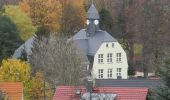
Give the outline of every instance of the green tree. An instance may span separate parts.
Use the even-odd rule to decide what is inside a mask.
[[[99,13],[100,15],[100,28],[109,32],[110,34],[112,32],[113,28],[113,19],[109,11],[103,8],[102,8]]]
[[[168,86],[170,89],[170,59],[169,59],[167,60],[166,60],[162,67],[160,67],[158,71],[159,71],[159,74],[164,81],[165,81],[167,87]]]
[[[149,93],[147,97],[147,100],[170,100],[170,59],[168,60],[166,60],[162,67],[159,67],[158,74],[163,80],[165,84],[164,84],[161,86],[155,89],[150,89]]]
[[[33,25],[32,21],[31,20],[27,14],[21,10],[19,6],[7,5],[8,6],[4,6],[4,14],[8,16],[9,16],[10,19],[16,24],[17,28],[17,29],[20,33],[20,36],[22,40],[26,40],[32,36],[32,34],[34,34],[36,30],[36,29]]]
[[[15,24],[11,21],[9,17],[0,15],[0,63],[4,57],[5,58],[11,57],[11,56],[14,52],[22,43],[21,38],[20,40],[19,31],[18,33],[17,28]]]

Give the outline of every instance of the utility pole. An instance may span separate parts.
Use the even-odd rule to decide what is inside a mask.
[[[45,84],[46,86],[45,81],[45,70],[44,72],[44,100],[46,100],[46,89]]]

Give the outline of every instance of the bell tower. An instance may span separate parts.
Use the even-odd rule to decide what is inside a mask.
[[[86,31],[87,33],[88,38],[89,37],[94,36],[96,31],[99,30],[99,18],[100,20],[99,14],[97,10],[94,5],[95,4],[92,4],[87,13],[86,21],[87,27]]]

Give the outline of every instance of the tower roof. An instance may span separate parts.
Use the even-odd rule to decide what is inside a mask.
[[[95,4],[92,4],[87,13],[87,17],[85,18],[90,19],[99,19],[99,17],[100,19],[99,14],[97,10],[94,5]]]

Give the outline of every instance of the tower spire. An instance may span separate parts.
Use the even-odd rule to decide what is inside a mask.
[[[97,10],[94,5],[95,4],[92,4],[89,9],[87,13],[87,17],[85,18],[90,19],[99,19],[99,14]]]
[[[94,5],[95,4],[92,4],[87,13],[86,20],[87,18],[87,36],[91,36],[95,35],[96,31],[99,30],[99,17],[100,19],[99,14],[97,10]]]

